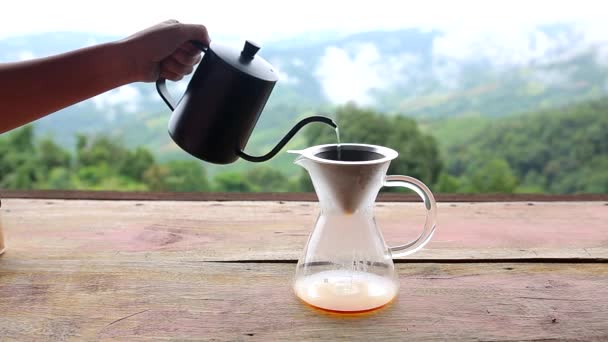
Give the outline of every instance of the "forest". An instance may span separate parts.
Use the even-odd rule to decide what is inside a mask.
[[[342,142],[354,142],[381,145],[396,149],[400,155],[391,165],[388,173],[410,175],[427,183],[435,193],[549,193],[553,194],[608,193],[608,100],[593,100],[553,109],[511,115],[499,118],[459,117],[444,119],[417,120],[397,114],[385,114],[369,108],[348,104],[336,108],[332,115],[339,125]],[[28,125],[0,136],[0,187],[4,189],[61,189],[147,191],[287,192],[312,191],[310,181],[304,172],[289,172],[263,164],[254,166],[244,171],[222,170],[210,174],[204,163],[194,160],[157,160],[152,151],[143,147],[129,148],[119,140],[103,135],[77,135],[74,150],[63,147],[51,139],[36,136],[35,125]],[[315,126],[303,131],[307,146],[336,142],[335,132],[327,127]]]

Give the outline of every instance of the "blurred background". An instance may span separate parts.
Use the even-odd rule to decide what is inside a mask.
[[[3,19],[0,23],[0,63],[41,57],[118,39],[167,19],[206,25],[214,42],[240,47],[247,38],[263,46],[259,54],[280,71],[280,78],[245,150],[251,154],[262,154],[271,148],[298,119],[317,112],[336,118],[343,141],[386,145],[401,153],[389,172],[414,176],[428,184],[435,193],[608,193],[608,24],[597,1],[558,2],[554,1],[381,1],[339,2],[322,1],[134,2],[11,1],[3,4]],[[166,133],[170,113],[157,94],[153,83],[135,83],[118,88],[0,136],[0,189],[69,189],[161,191],[312,191],[308,178],[284,151],[268,163],[256,164],[240,161],[223,167],[202,162],[181,151]],[[334,130],[322,125],[306,127],[287,147],[293,149],[336,141]],[[175,96],[184,91],[189,78],[169,85]]]

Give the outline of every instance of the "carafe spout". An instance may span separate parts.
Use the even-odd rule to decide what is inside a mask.
[[[294,165],[295,164],[302,167],[307,170],[308,170],[307,164],[306,161],[310,159],[305,156],[305,150],[288,150],[287,153],[294,154],[298,155],[294,161]]]

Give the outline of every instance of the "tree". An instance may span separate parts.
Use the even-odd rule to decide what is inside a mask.
[[[26,126],[11,133],[0,141],[0,186],[13,189],[32,189],[36,188],[51,189],[98,189],[127,191],[131,190],[180,191],[207,191],[209,187],[205,171],[197,161],[172,161],[162,165],[157,165],[150,151],[142,147],[131,150],[124,146],[119,141],[103,135],[92,138],[82,135],[77,136],[75,163],[71,162],[72,158],[69,152],[50,139],[44,139],[36,144],[31,126]]]
[[[49,173],[47,178],[40,186],[40,188],[47,189],[68,189],[73,188],[73,185],[70,173],[68,169],[60,167],[54,167]]]
[[[0,186],[4,188],[15,189],[33,189],[40,180],[44,173],[40,170],[36,161],[35,150],[34,133],[32,125],[26,125],[10,133],[7,139],[0,145],[0,151],[2,154],[0,157],[0,170],[2,178],[0,182]]]
[[[467,139],[460,138],[457,142],[448,145],[445,154],[448,173],[453,176],[469,179],[469,184],[473,181],[470,177],[480,177],[478,170],[483,167],[483,160],[500,159],[505,161],[514,177],[521,180],[517,192],[573,193],[602,191],[603,178],[607,171],[597,161],[608,156],[608,141],[606,133],[608,129],[608,99],[579,103],[561,108],[515,115],[486,122],[482,129],[476,128],[474,133]],[[447,132],[444,128],[442,132],[447,136],[455,136],[454,132]],[[450,126],[450,120],[443,125]],[[457,127],[459,134],[462,127]],[[495,191],[502,190],[498,186]]]
[[[209,187],[205,171],[201,166],[200,163],[192,160],[176,160],[168,162],[165,166],[168,168],[168,174],[165,179],[165,183],[168,191],[177,191],[181,192],[196,191],[205,191],[209,190]]]
[[[483,164],[481,167],[474,171],[471,177],[471,185],[470,192],[481,193],[513,193],[518,184],[518,181],[508,163],[502,159],[494,158]]]
[[[102,183],[105,179],[117,176],[117,174],[107,163],[103,162],[95,165],[80,167],[76,170],[76,175],[79,181],[80,187],[87,189],[91,189]]]
[[[120,166],[120,174],[121,174],[130,178],[137,181],[143,181],[144,177],[144,173],[151,167],[155,164],[154,157],[150,151],[142,147],[138,147],[135,151],[127,151],[124,156],[124,160],[122,162]]]
[[[1,188],[16,189],[20,189],[27,190],[34,189],[40,178],[40,174],[38,171],[35,161],[32,159],[25,159],[23,158],[22,162],[12,172],[5,176],[0,183]]]
[[[251,169],[246,172],[245,176],[249,183],[251,184],[254,191],[269,192],[282,192],[290,190],[290,183],[287,177],[280,171],[270,167],[264,166],[259,166]]]
[[[584,169],[579,179],[579,182],[584,184],[579,185],[583,192],[592,193],[608,193],[608,155],[603,155],[592,160],[589,166]]]
[[[120,168],[124,163],[128,154],[128,150],[117,141],[107,136],[98,136],[91,140],[82,136],[78,136],[77,149],[77,160],[78,166],[83,167],[99,165],[104,163],[111,166],[118,172]]]
[[[205,191],[210,190],[205,171],[197,161],[189,161],[175,160],[162,165],[153,165],[144,172],[143,180],[152,191],[169,191],[182,192]]]
[[[244,174],[235,172],[225,172],[219,173],[214,177],[214,187],[215,191],[226,192],[250,192],[254,190],[254,186],[245,179]]]
[[[51,139],[47,138],[48,139],[41,140],[37,145],[38,164],[41,170],[46,173],[50,172],[55,168],[62,168],[65,170],[70,167],[71,157],[70,153],[58,145]]]
[[[13,131],[10,136],[9,141],[11,146],[17,151],[24,153],[33,153],[35,148],[34,139],[34,131],[32,125],[26,125]]]
[[[157,165],[155,164],[149,168],[144,172],[143,179],[144,183],[147,184],[148,188],[152,191],[168,191],[168,187],[165,180],[169,173],[168,167],[161,165]]]
[[[450,175],[446,173],[442,172],[439,177],[435,187],[435,191],[442,193],[454,193],[463,192],[463,188],[462,181],[458,178]]]

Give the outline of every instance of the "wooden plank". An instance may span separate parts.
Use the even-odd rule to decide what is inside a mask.
[[[368,315],[340,316],[320,312],[301,304],[291,292],[290,283],[295,264],[241,264],[170,260],[164,262],[133,260],[127,255],[111,260],[31,260],[25,255],[16,258],[6,254],[0,261],[0,335],[3,340],[116,340],[131,341],[151,339],[244,341],[323,340],[369,341],[376,340],[508,341],[565,339],[587,341],[608,339],[608,264],[399,264],[400,294],[390,306]]]
[[[136,259],[145,257],[165,260],[168,256],[191,260],[297,260],[313,227],[318,210],[317,204],[308,202],[214,202],[47,200],[7,199],[2,209],[7,249],[7,255],[26,255],[32,259],[81,259],[110,258],[118,253],[125,253]],[[551,259],[608,260],[608,204],[601,202],[568,202],[518,203],[440,203],[437,233],[427,247],[406,260],[480,260]],[[424,219],[422,205],[418,203],[379,203],[376,209],[376,218],[389,244],[402,243],[415,237]]]
[[[317,201],[316,193],[233,193],[211,192],[143,192],[95,191],[73,190],[1,190],[0,198],[50,199],[121,200],[153,200],[176,201],[309,201]],[[434,195],[439,202],[539,202],[608,201],[608,194],[573,194],[565,195],[543,194],[438,194]],[[378,202],[420,202],[419,196],[411,193],[381,193],[378,198]]]

